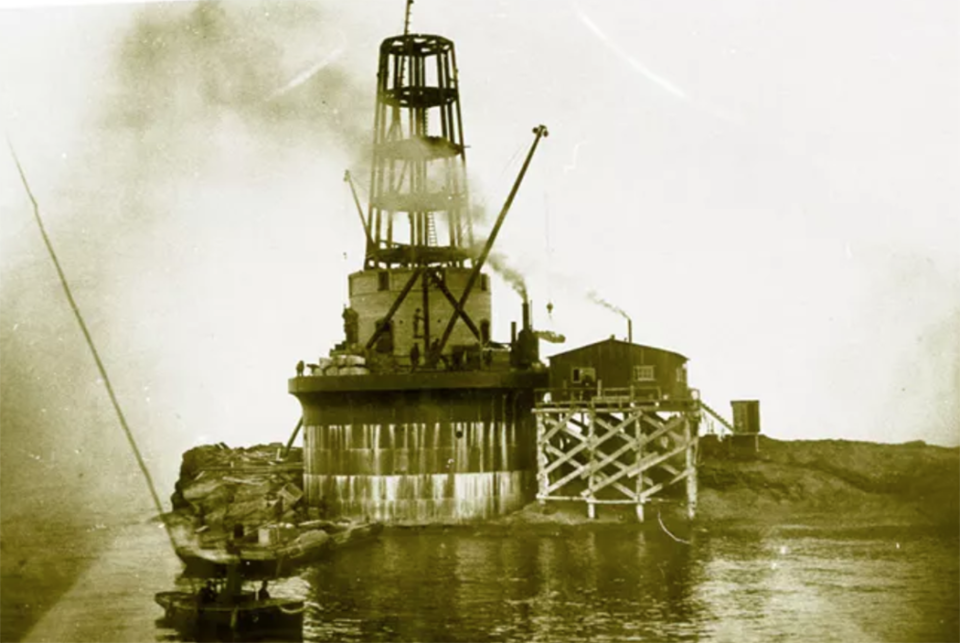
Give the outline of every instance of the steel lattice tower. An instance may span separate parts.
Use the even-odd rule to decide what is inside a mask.
[[[369,211],[367,219],[368,233],[365,268],[389,268],[399,266],[439,266],[462,267],[471,258],[472,232],[467,215],[468,195],[465,167],[465,152],[453,41],[435,35],[408,34],[385,39],[380,49]]]

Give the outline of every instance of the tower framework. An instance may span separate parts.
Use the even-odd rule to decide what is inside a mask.
[[[483,267],[540,139],[548,134],[544,125],[534,129],[534,143],[485,244],[475,246],[469,220],[463,132],[453,42],[440,36],[404,33],[384,40],[380,49],[369,204],[366,214],[358,206],[366,240],[364,267],[349,276],[349,306],[343,309],[344,341],[289,383],[289,391],[301,401],[304,444],[304,487],[307,503],[329,517],[411,523],[460,522],[494,517],[518,509],[534,498],[536,480],[536,425],[532,412],[534,390],[548,383],[526,302],[523,309],[524,327],[508,345],[491,338],[491,287]]]
[[[439,266],[462,267],[470,260],[473,238],[468,216],[468,192],[465,168],[465,151],[454,46],[452,41],[437,35],[405,34],[384,40],[380,49],[369,210],[367,218],[368,244],[365,259],[365,269],[405,266]]]

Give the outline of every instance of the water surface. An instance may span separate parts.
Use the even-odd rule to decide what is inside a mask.
[[[750,525],[715,527],[689,534],[689,544],[673,540],[655,524],[640,527],[625,525],[458,529],[389,530],[377,542],[342,552],[298,578],[275,584],[272,594],[308,598],[303,639],[317,641],[960,641],[960,536],[913,528],[836,529]],[[61,553],[88,561],[74,584],[56,593],[56,600],[24,638],[31,641],[140,641],[177,640],[177,634],[154,624],[163,611],[153,601],[154,592],[172,589],[179,567],[159,524],[138,522],[102,530],[105,547],[81,552],[76,541],[63,540]],[[19,581],[13,573],[3,578],[4,600]]]
[[[807,641],[958,641],[958,604],[960,597],[960,544],[956,535],[939,535],[914,529],[835,529],[742,527],[694,534],[688,546],[656,530],[611,526],[504,534],[434,529],[392,532],[371,547],[346,553],[317,567],[307,578],[311,584],[311,601],[305,624],[305,640],[375,641],[392,640],[449,641],[605,640],[684,641],[688,640]]]

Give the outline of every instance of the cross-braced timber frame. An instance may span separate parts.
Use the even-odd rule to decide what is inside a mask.
[[[554,403],[543,401],[533,411],[537,418],[538,486],[537,500],[542,504],[548,501],[579,501],[587,503],[589,518],[596,518],[596,505],[634,504],[639,521],[644,519],[644,505],[670,487],[686,480],[687,512],[692,519],[695,515],[697,490],[696,453],[700,411],[698,400],[690,400],[689,404],[672,403],[668,408],[647,400],[598,397],[589,399]]]

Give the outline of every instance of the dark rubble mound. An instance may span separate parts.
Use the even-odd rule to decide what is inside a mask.
[[[739,519],[761,516],[775,520],[819,513],[837,521],[850,520],[954,526],[960,522],[960,449],[926,445],[922,443],[886,444],[839,440],[779,441],[761,436],[759,454],[752,460],[704,459],[699,470],[701,516],[706,518]]]
[[[246,538],[256,538],[259,529],[304,522],[308,519],[303,498],[302,465],[302,449],[293,449],[283,458],[283,445],[275,443],[244,448],[231,448],[221,443],[196,447],[184,453],[179,476],[171,501],[176,522],[190,528],[205,547],[223,544],[241,525]]]

